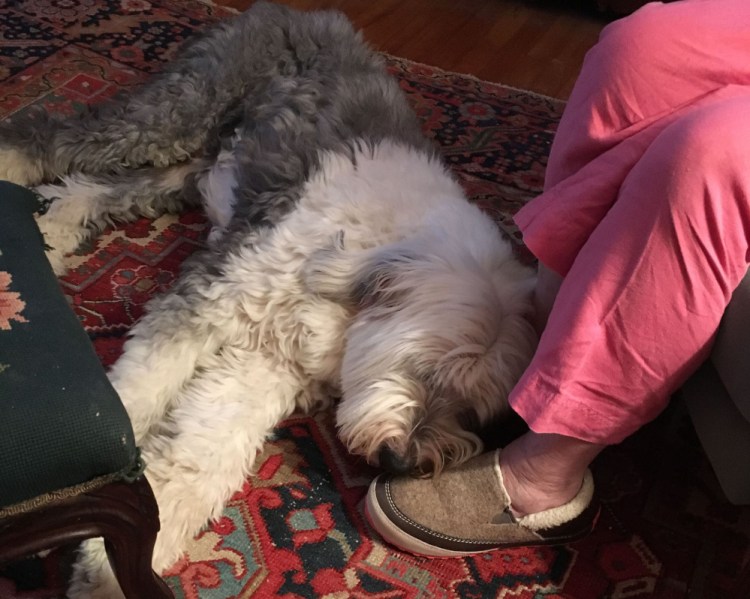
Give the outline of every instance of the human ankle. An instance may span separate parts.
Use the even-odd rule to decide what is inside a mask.
[[[590,463],[603,447],[575,439],[558,435],[540,435],[530,432],[507,446],[502,452],[500,460],[500,467],[505,488],[511,502],[511,510],[518,516],[539,512],[566,504],[577,495],[580,490],[584,475]]]
[[[561,506],[570,501],[579,491],[583,478],[583,474],[579,477],[563,478],[559,476],[553,476],[547,477],[532,468],[503,463],[501,458],[501,469],[504,486],[510,500],[510,508],[515,517],[519,517]]]

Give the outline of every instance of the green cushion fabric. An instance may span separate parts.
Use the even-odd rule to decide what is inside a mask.
[[[34,213],[39,207],[36,196],[27,189],[0,181],[0,508],[113,474],[126,477],[136,469],[138,460],[131,424],[120,399],[110,384],[87,335],[66,300],[44,254],[44,242],[34,220]]]

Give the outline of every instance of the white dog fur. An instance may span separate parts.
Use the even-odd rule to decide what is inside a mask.
[[[386,454],[402,465],[431,473],[480,453],[482,443],[467,422],[484,425],[508,412],[506,397],[531,357],[536,339],[528,320],[534,277],[530,269],[521,265],[491,219],[471,203],[420,134],[397,87],[339,14],[321,13],[308,18],[282,8],[260,5],[197,43],[202,56],[227,51],[235,31],[272,20],[293,31],[333,32],[351,46],[343,60],[362,54],[366,81],[375,80],[377,104],[351,104],[360,114],[384,108],[383,116],[351,129],[329,127],[318,104],[294,134],[315,123],[299,156],[285,147],[277,160],[267,131],[258,136],[261,106],[274,106],[281,93],[269,92],[265,104],[250,96],[247,110],[255,110],[210,158],[191,150],[187,140],[173,141],[174,155],[144,158],[145,146],[114,151],[110,165],[92,140],[58,123],[39,152],[13,141],[14,129],[0,130],[0,176],[28,184],[63,177],[36,190],[54,201],[39,222],[52,250],[50,257],[57,271],[64,269],[64,253],[72,251],[91,230],[113,219],[157,213],[167,207],[152,198],[175,198],[191,178],[213,226],[208,249],[190,264],[170,292],[152,300],[109,375],[128,411],[160,509],[161,526],[152,563],[158,573],[172,564],[207,521],[220,515],[229,498],[252,473],[254,460],[274,426],[292,413],[325,407],[340,395],[336,413],[339,435],[347,448],[377,466]],[[122,597],[99,539],[86,542],[68,595],[74,599],[110,599]],[[282,79],[284,109],[268,117],[274,134],[305,112],[308,79],[290,86]],[[270,169],[290,168],[301,155],[299,177],[286,185],[269,176],[248,178],[269,155]],[[362,86],[346,91],[350,74],[338,80],[334,103],[345,93],[358,94]],[[94,118],[84,129],[90,132],[99,123]],[[270,197],[257,181],[269,182]],[[124,162],[134,170],[119,171]],[[150,95],[137,96],[146,105]]]

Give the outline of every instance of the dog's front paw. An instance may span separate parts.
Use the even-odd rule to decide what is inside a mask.
[[[28,186],[37,184],[41,182],[43,177],[43,172],[39,164],[27,156],[20,150],[0,145],[0,180],[4,180],[21,185]]]
[[[92,584],[79,585],[74,588],[70,588],[67,595],[67,599],[126,599],[115,578],[111,572],[106,580],[102,580]]]
[[[36,195],[50,202],[45,213],[37,216],[37,224],[44,237],[47,248],[46,255],[55,273],[59,276],[66,273],[65,256],[74,252],[85,239],[89,236],[90,232],[86,224],[90,217],[89,204],[85,195],[81,190],[72,189],[67,185],[41,185],[34,188]]]
[[[65,256],[75,250],[78,246],[81,238],[72,231],[45,214],[37,217],[37,224],[44,238],[46,249],[46,256],[54,272],[57,276],[61,276],[65,274],[67,270],[65,262]]]
[[[214,248],[218,247],[221,241],[224,237],[227,230],[226,227],[215,225],[211,227],[206,242],[210,248]]]

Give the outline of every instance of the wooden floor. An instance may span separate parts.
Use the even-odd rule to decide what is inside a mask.
[[[566,100],[579,71],[585,53],[594,43],[607,20],[595,12],[573,7],[565,0],[541,2],[532,0],[278,0],[299,9],[335,8],[344,12],[364,34],[367,40],[377,49],[397,56],[525,89]],[[242,10],[250,6],[254,0],[216,0],[220,4]]]

